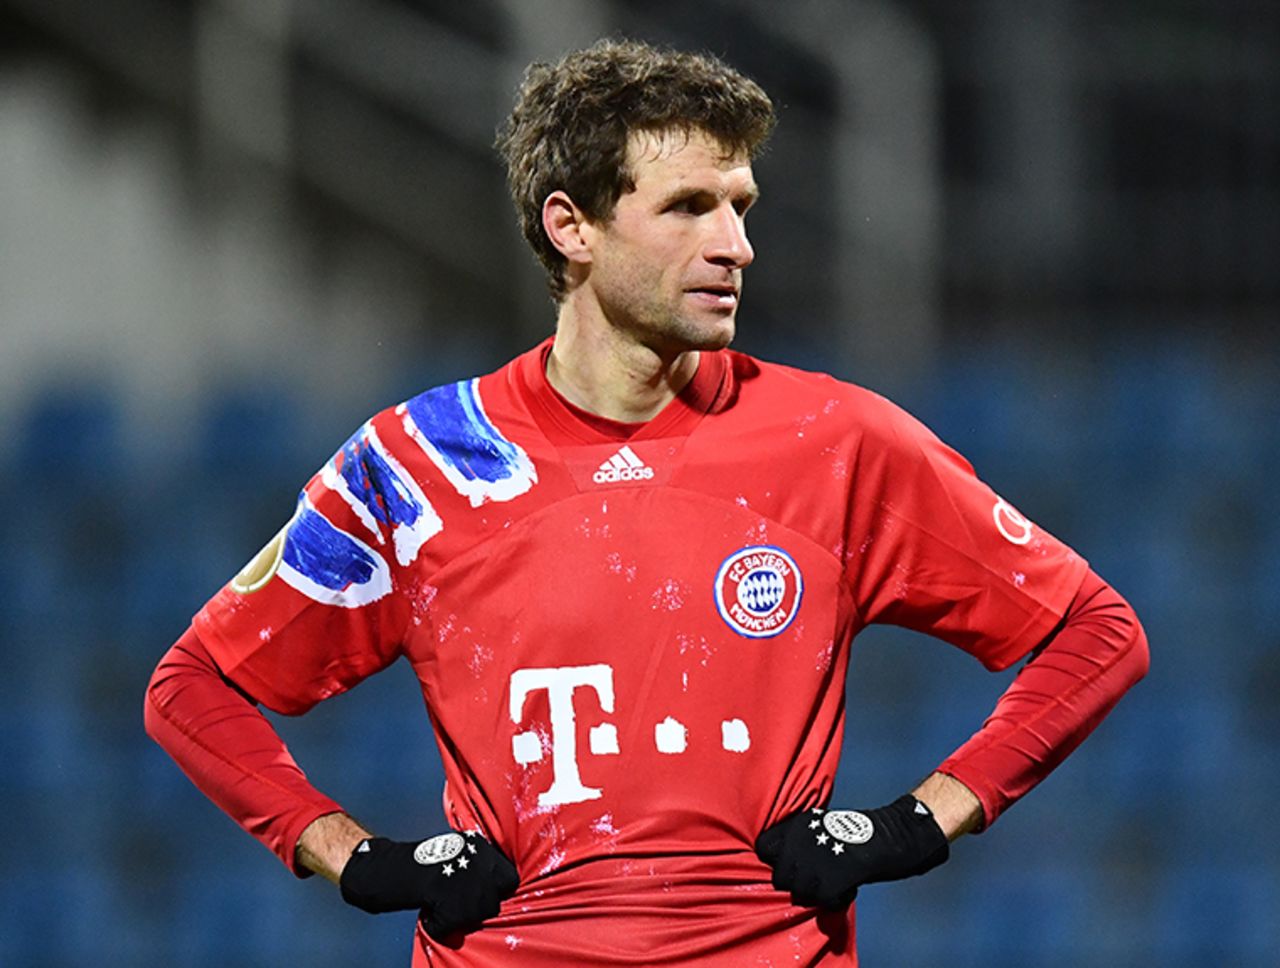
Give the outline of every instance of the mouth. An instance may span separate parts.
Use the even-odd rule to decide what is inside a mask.
[[[716,285],[718,284],[694,287],[687,289],[686,293],[701,302],[714,307],[731,309],[736,307],[739,297],[739,291],[737,287],[730,284]]]

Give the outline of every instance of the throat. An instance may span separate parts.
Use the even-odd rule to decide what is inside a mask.
[[[697,372],[700,357],[697,351],[682,353],[669,363],[664,363],[658,355],[646,351],[648,358],[627,359],[611,354],[576,354],[569,350],[562,351],[559,335],[546,360],[546,375],[549,383],[566,401],[589,413],[621,423],[644,423],[661,413],[688,384]]]

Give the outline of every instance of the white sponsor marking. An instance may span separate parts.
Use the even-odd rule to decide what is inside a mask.
[[[750,737],[746,723],[738,718],[722,722],[721,727],[723,748],[727,751],[740,753],[745,752],[750,748]]]
[[[993,517],[996,527],[1007,540],[1016,545],[1025,545],[1031,540],[1033,524],[1001,497],[993,507]]]
[[[614,711],[613,669],[605,663],[587,666],[519,669],[511,675],[509,712],[512,723],[520,723],[526,699],[531,692],[543,690],[547,692],[551,733],[553,783],[547,790],[539,794],[538,801],[540,808],[600,798],[602,790],[583,785],[578,765],[575,709],[573,699],[576,688],[590,688],[596,692],[602,709],[609,714]],[[527,753],[527,740],[521,747]]]
[[[673,717],[669,716],[655,726],[655,744],[658,751],[667,754],[679,754],[685,752],[687,745],[687,728]]]

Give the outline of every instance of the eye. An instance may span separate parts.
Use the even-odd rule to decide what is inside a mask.
[[[714,196],[704,192],[698,192],[678,197],[668,205],[666,210],[680,214],[695,215],[704,214],[714,208],[716,202]]]

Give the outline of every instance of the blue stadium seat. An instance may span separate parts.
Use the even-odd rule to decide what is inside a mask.
[[[127,934],[111,916],[110,899],[121,887],[116,877],[91,863],[92,847],[81,841],[73,857],[63,864],[51,859],[16,870],[6,866],[6,876],[0,880],[0,963],[7,965],[36,965],[69,966],[83,963],[87,952],[96,964],[126,964],[117,959],[115,930]]]
[[[20,469],[25,480],[40,485],[31,489],[32,496],[37,497],[51,489],[58,492],[104,476],[114,477],[126,463],[121,440],[122,420],[118,398],[108,387],[68,383],[53,383],[32,394],[19,428],[13,453],[5,455],[13,466]]]
[[[1143,683],[1116,708],[1097,735],[1089,740],[1090,755],[1106,777],[1109,796],[1143,799],[1155,788],[1171,796],[1198,803],[1207,789],[1222,789],[1236,756],[1238,729],[1234,707],[1226,699],[1207,690],[1198,694],[1176,693],[1161,689],[1156,683]]]
[[[1159,888],[1155,906],[1154,928],[1156,963],[1183,965],[1229,965],[1235,968],[1271,968],[1280,949],[1280,896],[1274,872],[1255,860],[1214,858],[1173,866]]]
[[[966,895],[969,916],[979,928],[973,939],[978,964],[1002,964],[1049,968],[1076,962],[1090,923],[1087,913],[1088,882],[1075,867],[1068,866],[1022,869],[1005,867],[999,878],[985,884],[982,890]]]
[[[1063,964],[1084,965],[1089,930],[1097,916],[1090,900],[1090,880],[1076,868],[1064,866],[1040,867],[1024,863],[983,864],[980,843],[974,843],[959,851],[953,862],[922,879],[864,888],[859,894],[858,925],[860,962],[867,965],[906,966],[946,965],[955,968],[984,968],[995,965],[1015,965],[1019,968],[1061,968]]]

